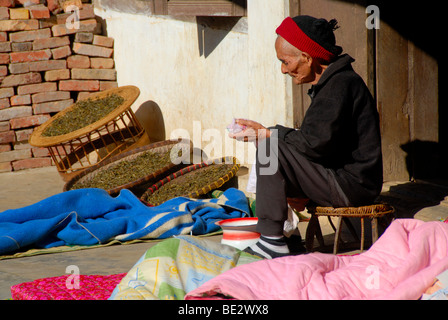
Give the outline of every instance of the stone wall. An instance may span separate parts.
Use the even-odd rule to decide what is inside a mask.
[[[101,23],[95,15],[92,4],[84,0],[71,1],[78,4],[79,12],[79,28],[68,29],[76,23],[74,11],[64,12],[61,4],[56,0],[0,0],[0,172],[10,171],[47,166],[51,165],[51,159],[46,148],[35,148],[28,144],[28,139],[35,128],[49,119],[53,115],[69,106],[79,99],[85,97],[90,93],[117,87],[116,74],[113,57],[114,39],[101,35]]]

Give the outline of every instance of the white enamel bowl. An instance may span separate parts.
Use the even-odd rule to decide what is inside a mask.
[[[229,245],[241,250],[243,250],[249,246],[257,242],[260,236],[260,234],[256,231],[256,227],[258,220],[255,216],[250,218],[238,218],[222,220],[215,223],[222,228],[223,232],[223,236],[221,242],[223,244]]]

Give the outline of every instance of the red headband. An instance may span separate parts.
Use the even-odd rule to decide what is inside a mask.
[[[282,37],[292,45],[302,51],[308,53],[312,57],[321,59],[330,62],[335,56],[335,54],[331,53],[307,36],[298,26],[291,17],[287,17],[276,30],[276,33]]]

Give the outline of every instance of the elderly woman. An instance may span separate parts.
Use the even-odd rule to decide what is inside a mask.
[[[287,218],[288,199],[295,199],[295,206],[301,203],[302,210],[308,199],[319,206],[357,206],[371,204],[379,194],[382,186],[382,164],[381,143],[378,113],[373,99],[363,80],[353,69],[351,63],[355,61],[347,54],[341,55],[343,49],[336,45],[334,31],[337,27],[337,20],[318,19],[308,16],[298,16],[293,18],[287,17],[276,30],[278,36],[275,43],[275,49],[281,64],[282,73],[290,75],[296,85],[311,82],[312,86],[308,93],[312,101],[299,129],[289,128],[279,125],[268,129],[255,121],[238,119],[236,123],[246,127],[242,132],[229,136],[242,141],[254,141],[258,144],[256,167],[257,178],[256,187],[257,200],[256,213],[259,219],[257,227],[261,235],[260,240],[245,251],[268,259],[290,254],[283,232],[283,225]],[[270,160],[274,157],[278,164],[274,170],[266,170],[272,167],[260,150],[261,143],[267,146]]]

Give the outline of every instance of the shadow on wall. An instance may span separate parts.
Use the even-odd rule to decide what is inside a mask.
[[[446,152],[439,142],[415,140],[400,146],[402,150],[406,152],[406,166],[409,173],[409,180],[427,180],[440,182],[448,179],[448,172]]]
[[[216,49],[221,42],[234,28],[238,23],[242,17],[196,17],[198,38],[199,54],[200,56],[204,56],[206,58]],[[244,30],[245,26],[243,25],[235,28]]]
[[[162,112],[160,108],[156,102],[149,100],[140,105],[140,106],[135,113],[136,116],[145,130],[150,139],[151,143],[166,140],[165,126]]]

